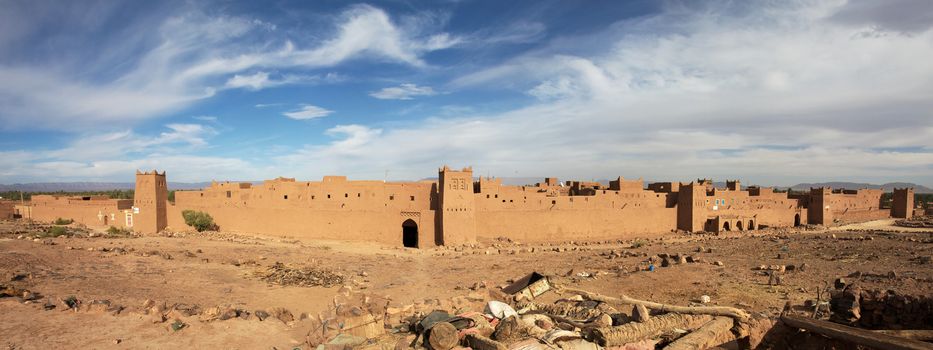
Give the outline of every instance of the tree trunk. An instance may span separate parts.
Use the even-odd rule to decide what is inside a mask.
[[[732,338],[731,329],[734,323],[733,319],[726,317],[718,317],[708,322],[698,329],[685,336],[680,338],[663,349],[666,350],[698,350],[707,349],[721,344],[726,342]]]
[[[683,329],[688,329],[695,328],[709,321],[712,317],[704,315],[688,315],[673,313],[663,315],[654,317],[644,322],[634,322],[619,326],[603,328],[598,328],[590,330],[587,338],[602,346],[620,346],[629,343],[645,339],[657,337],[676,328]]]

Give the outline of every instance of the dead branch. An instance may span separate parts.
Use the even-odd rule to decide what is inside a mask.
[[[642,305],[651,309],[684,314],[699,315],[724,316],[731,317],[741,322],[746,322],[750,316],[746,311],[737,308],[729,307],[688,307],[671,305],[635,299],[622,294],[619,298],[605,296],[595,293],[579,289],[566,287],[555,284],[553,287],[557,293],[567,292],[580,295],[586,299],[610,303],[634,305]]]

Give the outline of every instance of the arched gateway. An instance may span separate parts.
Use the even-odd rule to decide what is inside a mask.
[[[419,244],[418,229],[417,223],[413,219],[408,219],[402,223],[402,239],[404,247],[414,248],[418,248]]]

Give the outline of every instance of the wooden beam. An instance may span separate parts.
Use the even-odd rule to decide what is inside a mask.
[[[783,315],[780,320],[789,326],[821,334],[827,337],[877,349],[894,350],[933,350],[933,344],[910,339],[901,338],[868,330],[851,327],[826,321],[791,315]]]

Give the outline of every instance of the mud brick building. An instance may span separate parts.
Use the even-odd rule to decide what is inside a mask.
[[[807,224],[828,225],[892,217],[911,217],[914,198],[913,189],[895,189],[891,208],[881,206],[882,191],[869,189],[849,190],[814,188],[808,193],[791,195],[768,188],[754,187],[742,188],[740,181],[727,181],[726,188],[716,188],[711,180],[703,179],[688,183],[668,182],[646,184],[641,180],[615,179],[607,186],[594,182],[569,181],[562,183],[553,177],[530,186],[505,186],[496,178],[474,178],[472,168],[456,170],[446,166],[439,168],[437,181],[413,182],[352,181],[343,176],[326,176],[320,181],[297,181],[291,178],[278,178],[258,184],[243,182],[215,182],[203,190],[175,191],[175,202],[169,202],[165,172],[137,172],[135,200],[117,200],[98,197],[34,196],[32,202],[14,207],[14,214],[26,218],[49,221],[59,218],[69,218],[89,226],[130,228],[141,233],[155,233],[165,229],[186,229],[182,210],[195,210],[209,213],[222,231],[323,239],[372,241],[415,247],[462,244],[498,237],[507,237],[527,242],[633,238],[675,230],[692,231],[740,231]]]

